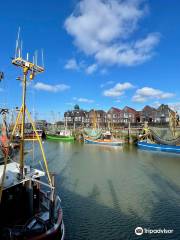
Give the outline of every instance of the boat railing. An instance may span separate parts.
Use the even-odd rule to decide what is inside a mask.
[[[50,208],[50,191],[46,192],[42,190],[40,192],[40,200],[41,206],[47,210],[51,209]]]

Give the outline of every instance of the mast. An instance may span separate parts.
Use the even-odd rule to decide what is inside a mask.
[[[23,178],[24,176],[24,138],[25,122],[25,118],[26,102],[26,83],[27,79],[26,77],[28,72],[28,68],[26,67],[24,67],[23,70],[23,74],[24,74],[23,78],[22,91],[22,118],[21,133],[20,150],[20,177]]]
[[[35,64],[28,61],[28,57],[27,56],[27,60],[24,60],[21,56],[12,60],[12,64],[17,66],[18,67],[22,68],[23,73],[22,88],[22,104],[17,118],[16,123],[13,130],[12,135],[12,137],[14,133],[18,122],[21,115],[21,126],[20,137],[21,135],[20,144],[20,179],[23,179],[24,177],[24,146],[25,138],[24,134],[25,128],[25,118],[27,110],[26,105],[26,93],[27,81],[27,77],[28,73],[30,73],[29,77],[31,81],[34,78],[35,74],[35,73],[39,73],[44,71],[44,69],[43,68],[36,65]]]
[[[97,127],[97,118],[95,108],[93,111],[93,129],[96,129]]]
[[[21,68],[23,73],[22,88],[22,104],[19,112],[12,132],[11,139],[12,140],[14,136],[14,134],[16,130],[20,119],[21,119],[21,123],[20,136],[21,136],[20,143],[20,171],[19,175],[20,179],[24,179],[24,144],[25,140],[28,141],[32,139],[25,139],[24,133],[25,127],[25,121],[26,115],[32,126],[35,133],[36,139],[39,143],[39,144],[44,162],[45,167],[49,183],[52,187],[51,177],[49,172],[46,158],[42,144],[42,141],[39,136],[37,132],[36,128],[29,111],[28,110],[26,106],[26,93],[27,81],[28,79],[33,80],[36,74],[44,72],[44,67],[38,66],[37,61],[37,51],[35,56],[33,56],[33,62],[29,61],[29,55],[27,52],[27,58],[26,60],[22,58],[21,54],[22,54],[21,44],[19,44],[19,32],[18,35],[18,40],[17,40],[15,57],[12,61],[12,64],[16,66]]]

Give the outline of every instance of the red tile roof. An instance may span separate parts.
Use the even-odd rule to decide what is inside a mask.
[[[121,113],[122,111],[123,110],[113,107],[111,107],[108,112],[112,110],[117,111],[115,112]]]

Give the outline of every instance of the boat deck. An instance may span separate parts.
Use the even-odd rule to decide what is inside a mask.
[[[6,167],[6,174],[3,188],[4,190],[11,187],[15,186],[23,182],[25,182],[29,180],[31,178],[38,178],[46,175],[45,174],[43,171],[41,171],[36,169],[32,169],[30,166],[26,166],[25,164],[25,171],[26,173],[24,179],[20,179],[18,178],[19,170],[19,164],[15,162],[10,162],[12,163],[8,163]],[[4,167],[4,165],[0,165],[0,184],[1,184]]]

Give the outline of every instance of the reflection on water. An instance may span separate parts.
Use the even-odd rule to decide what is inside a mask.
[[[179,172],[180,168],[180,157],[177,155],[149,152],[139,150],[132,146],[116,147],[76,144],[70,143],[45,142],[45,147],[50,169],[57,174],[57,182],[58,190],[61,196],[66,227],[66,239],[113,239],[115,240],[138,239],[134,233],[135,227],[139,226],[153,228],[164,228],[174,229],[174,234],[166,236],[158,236],[158,239],[177,239],[180,234],[180,176]],[[157,239],[157,236],[149,236],[146,234],[140,239]],[[39,155],[37,150],[35,154]]]

